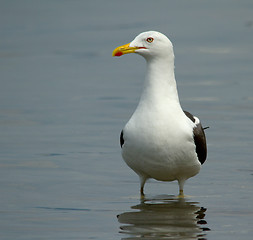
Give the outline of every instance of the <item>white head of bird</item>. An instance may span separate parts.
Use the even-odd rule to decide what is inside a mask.
[[[144,32],[140,34],[131,42],[117,48],[113,51],[112,56],[120,56],[124,54],[132,53],[136,53],[143,56],[147,61],[152,59],[153,60],[157,58],[170,58],[174,60],[173,46],[170,40],[163,34],[159,32],[153,31],[147,31],[149,32]]]

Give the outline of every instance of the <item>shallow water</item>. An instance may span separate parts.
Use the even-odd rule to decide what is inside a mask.
[[[0,70],[1,74],[0,105],[0,239],[182,239],[252,239],[253,201],[252,129],[253,115],[252,79],[253,49],[253,1],[214,1],[206,3],[199,1],[182,1],[173,3],[164,1],[127,2],[111,1],[105,5],[102,1],[1,1],[0,16]],[[181,101],[183,108],[197,115],[205,126],[211,126],[206,132],[208,143],[208,159],[199,174],[186,182],[185,191],[188,196],[185,200],[175,198],[178,189],[177,182],[166,183],[150,180],[146,185],[146,199],[140,200],[138,193],[139,184],[137,176],[126,166],[120,156],[119,133],[135,108],[141,91],[145,68],[145,61],[137,55],[127,55],[121,58],[111,58],[111,52],[115,47],[131,41],[138,33],[147,30],[158,30],[168,35],[174,44],[176,59],[176,77]]]
[[[189,201],[171,196],[160,196],[152,199],[146,199],[139,204],[131,207],[132,211],[125,212],[117,216],[118,220],[122,225],[120,227],[120,233],[129,235],[132,237],[127,237],[123,239],[192,239],[203,238],[210,229],[204,226],[208,223],[204,220],[206,208],[198,207],[198,203]]]

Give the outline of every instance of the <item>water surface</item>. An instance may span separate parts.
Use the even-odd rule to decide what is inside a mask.
[[[252,239],[253,202],[253,183],[252,145],[253,101],[252,93],[253,59],[253,4],[251,0],[202,2],[198,0],[174,2],[155,1],[111,1],[106,4],[102,1],[12,1],[2,0],[0,11],[0,70],[1,74],[0,105],[0,239],[148,239]],[[110,54],[115,47],[130,42],[137,34],[147,30],[158,30],[169,36],[173,43],[176,57],[176,76],[182,107],[200,118],[204,126],[211,127],[207,130],[208,150],[208,159],[199,174],[186,183],[185,191],[188,196],[184,201],[176,198],[178,183],[162,183],[151,180],[146,185],[146,199],[141,201],[138,194],[139,188],[138,178],[124,163],[120,156],[119,133],[138,103],[145,71],[145,62],[140,56],[130,55],[113,59]]]

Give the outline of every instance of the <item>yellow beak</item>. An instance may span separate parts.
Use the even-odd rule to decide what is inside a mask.
[[[129,47],[130,43],[123,45],[116,48],[114,50],[112,53],[113,58],[115,56],[119,56],[117,57],[124,55],[124,54],[133,53],[138,49],[140,48],[138,47]]]

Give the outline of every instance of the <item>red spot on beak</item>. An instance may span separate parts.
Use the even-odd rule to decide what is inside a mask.
[[[115,56],[119,56],[118,57],[123,55],[123,53],[119,51],[116,53],[115,52]]]

